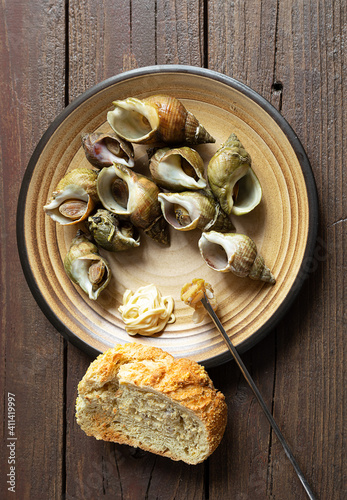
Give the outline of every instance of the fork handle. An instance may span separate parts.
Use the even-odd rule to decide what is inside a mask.
[[[217,328],[222,335],[233,357],[250,387],[263,410],[270,424],[283,447],[286,454],[293,466],[310,500],[316,500],[310,487],[302,472],[291,451],[285,439],[261,395],[254,381],[226,332],[219,319],[206,296],[200,300]]]

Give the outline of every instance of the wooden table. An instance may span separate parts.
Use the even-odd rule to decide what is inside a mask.
[[[344,292],[346,288],[346,201],[343,144],[346,152],[346,114],[343,110],[346,86],[346,39],[347,9],[344,0],[308,2],[297,0],[237,1],[215,0],[103,0],[97,3],[90,0],[4,0],[0,6],[1,122],[1,376],[3,448],[1,455],[1,498],[29,499],[176,499],[299,500],[307,497],[278,441],[235,364],[231,362],[209,370],[215,385],[225,393],[229,409],[227,430],[221,445],[206,463],[190,466],[127,447],[97,441],[84,435],[75,422],[74,407],[77,384],[92,360],[61,337],[39,309],[24,279],[16,248],[16,206],[22,178],[32,152],[47,127],[65,106],[91,86],[111,76],[132,68],[158,64],[184,64],[206,67],[231,76],[248,85],[272,103],[291,124],[307,151],[316,180],[320,207],[320,227],[312,265],[297,300],[275,330],[242,357],[292,449],[317,498],[331,500],[346,498],[344,458],[345,400],[344,332],[346,328]],[[8,446],[8,409],[12,403],[11,393],[15,395],[15,457]],[[11,470],[9,460],[15,458],[15,494],[8,490]]]

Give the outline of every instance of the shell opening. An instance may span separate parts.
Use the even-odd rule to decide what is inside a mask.
[[[118,229],[118,235],[119,245],[124,244],[124,249],[129,248],[136,247],[140,245],[140,234],[136,227],[131,224],[130,222],[121,220],[120,219]]]
[[[112,189],[112,194],[114,199],[119,205],[125,209],[127,208],[129,196],[129,191],[127,183],[123,180],[118,178],[113,181],[111,189]]]
[[[66,187],[63,191],[56,195],[44,208],[45,213],[51,217],[56,222],[63,225],[69,225],[77,223],[87,217],[94,205],[90,197],[82,187],[71,185]]]
[[[107,113],[107,119],[112,128],[117,134],[131,142],[137,142],[145,139],[154,131],[158,128],[159,122],[158,114],[154,107],[146,104],[135,98],[128,98],[128,99],[113,102],[115,109]]]
[[[183,230],[188,230],[193,229],[196,224],[199,214],[198,210],[192,202],[179,197],[179,196],[176,197],[171,195],[169,199],[161,192],[158,196],[158,200],[160,201],[163,215],[166,220],[170,225],[176,229]]]
[[[123,179],[123,172],[118,168],[116,172],[115,164],[113,166],[102,169],[98,177],[97,184],[97,189],[100,200],[105,208],[114,213],[127,215],[130,213],[128,205],[129,203],[129,189],[127,181],[127,178]]]
[[[181,168],[185,175],[192,178],[193,180],[197,182],[199,179],[199,178],[191,164],[184,158],[182,156],[181,161]]]
[[[105,137],[99,144],[102,148],[105,147],[112,155],[125,157],[125,152],[121,149],[120,144],[116,142],[109,137]]]
[[[233,202],[232,213],[236,215],[241,215],[249,212],[255,208],[260,202],[262,197],[262,190],[258,179],[255,174],[251,168],[249,168],[246,174],[238,180],[235,186],[237,186],[237,193],[236,197],[234,191],[234,198]]]
[[[225,272],[229,270],[232,263],[236,248],[235,244],[226,238],[220,233],[212,231],[208,233],[203,233],[198,243],[201,254],[207,265],[213,269]]]
[[[183,188],[202,188],[206,187],[206,181],[198,176],[192,165],[184,158],[178,154],[172,154],[159,163],[158,171],[160,172],[160,178],[168,180],[166,182],[174,183]]]
[[[223,209],[228,213],[233,212],[233,208],[239,197],[240,185],[241,180],[248,174],[249,166],[243,165],[236,170],[230,180],[226,182],[225,187],[221,191],[225,193],[221,200],[221,204]],[[225,195],[225,201],[222,200]]]
[[[98,292],[107,279],[108,277],[108,271],[101,259],[95,259],[95,256],[86,256],[80,257],[74,260],[71,267],[71,274],[73,275],[74,279],[84,291],[88,294],[89,298],[95,300],[98,296]]]
[[[138,232],[134,226],[128,222],[126,221],[121,221],[120,224],[120,231],[125,238],[129,238],[137,240],[139,236]]]
[[[228,264],[228,260],[227,255],[224,249],[221,245],[211,242],[207,242],[202,251],[202,254],[207,264],[211,267],[215,269],[221,269],[225,268]]]
[[[100,161],[108,161],[111,166],[114,162],[123,164],[130,167],[134,167],[134,160],[125,153],[120,146],[110,139],[104,138],[103,140],[93,146],[94,157]]]

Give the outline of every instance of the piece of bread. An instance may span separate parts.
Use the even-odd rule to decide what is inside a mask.
[[[223,394],[215,389],[211,380],[203,367],[194,361],[186,359],[177,359],[158,348],[145,346],[138,343],[129,343],[124,345],[118,345],[102,354],[91,364],[78,386],[79,393],[76,403],[76,418],[83,431],[88,435],[100,439],[128,445],[191,464],[197,464],[206,459],[219,445],[225,429],[227,417],[227,408]]]

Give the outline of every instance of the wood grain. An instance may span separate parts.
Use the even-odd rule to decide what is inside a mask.
[[[194,66],[203,66],[204,62],[204,52],[205,34],[204,19],[205,9],[203,0],[186,0],[182,2],[179,0],[158,0],[157,4],[156,64],[188,64]]]
[[[64,51],[64,2],[56,2],[54,6],[41,5],[36,2],[14,2],[4,1],[0,7],[0,53],[2,98],[0,102],[1,172],[1,283],[1,392],[3,400],[1,407],[1,418],[5,441],[5,445],[1,454],[1,493],[3,499],[7,493],[17,498],[59,498],[62,490],[62,474],[51,474],[56,470],[61,471],[63,462],[64,378],[63,339],[59,337],[38,308],[24,279],[16,249],[16,209],[21,180],[31,153],[50,122],[64,106],[64,74],[65,70]],[[7,440],[7,392],[15,393],[16,411],[15,427],[16,447],[16,493],[9,492],[6,475],[9,471]],[[47,443],[54,443],[53,447],[47,447]]]
[[[216,386],[226,394],[229,410],[228,427],[221,445],[207,462],[195,467],[177,463],[129,448],[99,442],[86,437],[75,423],[74,406],[77,384],[91,361],[87,356],[63,340],[40,311],[26,284],[15,248],[16,205],[22,178],[29,158],[45,129],[63,107],[91,86],[119,72],[146,65],[174,63],[208,67],[231,76],[250,86],[270,101],[292,125],[308,153],[316,179],[320,206],[320,229],[313,259],[306,263],[307,279],[296,301],[278,328],[243,357],[319,500],[341,500],[346,497],[345,430],[346,371],[345,367],[346,291],[346,203],[345,186],[346,114],[344,110],[347,59],[346,42],[347,9],[344,1],[256,0],[227,2],[220,0],[102,0],[96,4],[90,0],[45,1],[4,0],[0,7],[0,57],[2,98],[0,102],[1,278],[1,376],[3,448],[6,452],[7,392],[16,393],[17,478],[15,495],[7,491],[7,454],[1,453],[0,483],[4,498],[33,499],[169,499],[302,500],[305,495],[288,461],[235,365],[230,363],[208,370]]]
[[[219,1],[209,2],[207,15],[208,23],[208,39],[206,43],[208,54],[208,67],[215,70],[228,75],[246,84],[270,101],[273,80],[276,36],[277,0],[270,0],[266,2],[260,2],[253,0],[246,3],[241,1],[229,2]]]
[[[344,413],[335,409],[345,397],[344,342],[343,334],[346,330],[346,317],[338,304],[344,304],[346,265],[342,257],[346,231],[346,199],[343,195],[343,170],[345,161],[342,152],[347,143],[343,133],[347,118],[343,110],[343,98],[342,91],[346,76],[346,55],[343,49],[342,27],[346,25],[346,8],[339,9],[333,2],[320,2],[313,4],[293,2],[291,10],[280,5],[278,20],[278,36],[276,58],[276,76],[283,84],[282,113],[297,132],[309,156],[316,179],[321,210],[320,230],[313,259],[307,263],[307,281],[286,322],[279,331],[278,366],[275,395],[275,415],[283,415],[284,427],[301,459],[303,470],[311,476],[318,497],[328,499],[332,488],[336,488],[334,497],[343,499],[344,445],[340,432],[345,418]],[[287,386],[291,387],[290,398],[281,397]],[[282,484],[274,483],[273,494],[279,494]],[[335,465],[331,468],[322,467],[317,464],[329,463],[332,459]],[[309,454],[303,451],[307,448],[311,450]],[[291,362],[288,367],[288,355]]]

